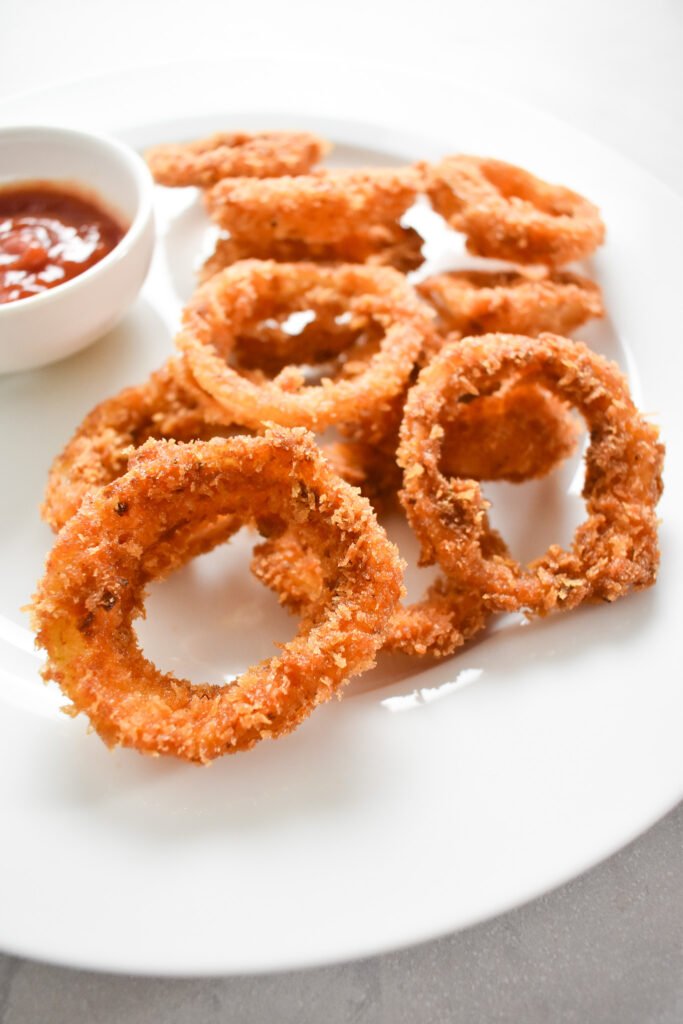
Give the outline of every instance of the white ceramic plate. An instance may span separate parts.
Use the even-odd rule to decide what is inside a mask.
[[[661,538],[663,561],[658,586],[608,607],[592,607],[527,625],[507,619],[456,657],[431,666],[392,658],[351,685],[343,702],[325,706],[292,736],[204,769],[106,749],[85,723],[59,714],[60,694],[38,681],[39,659],[20,608],[30,597],[52,538],[37,512],[49,463],[91,405],[144,376],[166,357],[206,234],[206,222],[189,192],[158,193],[159,244],[144,292],[125,322],[97,345],[62,364],[0,380],[0,442],[3,452],[0,603],[0,804],[3,826],[0,848],[0,947],[9,952],[81,967],[164,974],[251,972],[319,964],[381,952],[451,931],[502,911],[557,885],[617,849],[673,806],[682,794],[681,727],[683,699],[678,668],[681,466],[676,440],[680,418],[680,203],[666,188],[600,145],[543,116],[467,87],[393,73],[286,62],[233,60],[228,66],[188,65],[65,87],[46,96],[27,96],[0,111],[5,122],[41,120],[114,130],[136,146],[196,135],[222,125],[311,127],[336,140],[338,163],[398,161],[462,150],[497,155],[582,191],[602,206],[609,240],[587,269],[603,286],[610,318],[579,333],[591,346],[618,360],[630,374],[636,401],[657,420],[669,445]],[[272,651],[272,642],[291,635],[295,625],[248,575],[249,539],[242,538],[152,589],[141,633],[146,651],[165,668],[217,681]],[[519,555],[537,555],[550,539],[567,540],[581,513],[574,467],[566,467],[546,482],[492,491],[496,520]],[[430,255],[456,263],[462,258],[456,244],[436,232]],[[409,585],[418,590],[424,579],[413,571]]]

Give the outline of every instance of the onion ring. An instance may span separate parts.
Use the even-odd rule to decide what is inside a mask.
[[[209,215],[234,238],[261,244],[265,241],[302,240],[309,244],[336,243],[358,233],[362,234],[372,225],[397,222],[412,204],[424,182],[424,173],[421,167],[341,171],[322,171],[315,174],[267,179],[224,179],[204,194]]]
[[[306,173],[331,150],[331,143],[312,134],[301,132],[273,132],[255,133],[233,132],[229,133],[216,133],[208,137],[186,143],[161,145],[147,150],[145,154],[146,161],[155,181],[159,184],[170,187],[194,186],[206,189],[226,177],[252,177],[263,178]]]
[[[49,652],[43,676],[55,680],[73,703],[73,713],[83,711],[106,744],[133,747],[147,754],[169,754],[188,761],[206,762],[223,754],[247,749],[263,738],[287,734],[354,675],[372,666],[388,621],[402,593],[400,558],[377,524],[369,504],[332,472],[307,432],[274,429],[265,435],[180,444],[151,440],[134,455],[127,474],[93,494],[58,535],[31,609],[39,644]],[[131,623],[143,612],[143,589],[149,578],[144,558],[185,523],[211,522],[219,515],[234,517],[267,533],[288,530],[319,554],[324,582],[323,595],[293,641],[282,646],[280,655],[257,664],[227,686],[196,685],[160,672],[141,652]]]
[[[435,308],[439,316],[438,326],[443,333],[457,332],[463,336],[477,334],[503,332],[532,336],[545,332],[567,335],[589,319],[604,317],[604,310],[600,289],[594,282],[574,274],[557,272],[540,277],[514,272],[451,271],[430,277],[415,285],[418,293]]]
[[[289,263],[302,261],[319,262],[363,263],[376,266],[389,266],[406,273],[416,270],[425,261],[421,250],[424,240],[414,229],[402,227],[398,222],[384,224],[374,224],[366,230],[332,243],[309,243],[300,239],[287,239],[278,241],[225,238],[219,238],[214,251],[197,272],[201,284],[221,270],[242,260],[251,258]]]
[[[60,454],[55,458],[49,472],[44,503],[41,508],[42,517],[57,532],[79,508],[85,496],[122,475],[126,470],[130,453],[150,438],[186,441],[209,438],[225,432],[226,428],[216,425],[209,399],[202,397],[200,389],[190,387],[187,377],[183,381],[181,362],[172,358],[142,384],[127,388],[96,406],[84,419]],[[225,420],[224,415],[219,411],[218,420]]]
[[[177,347],[183,352],[194,380],[224,409],[229,420],[257,429],[265,420],[319,431],[336,422],[355,417],[360,409],[375,408],[400,393],[427,338],[432,331],[431,318],[404,277],[392,269],[348,264],[331,267],[308,263],[288,264],[253,260],[241,262],[213,277],[197,291],[183,313],[183,327],[176,339]],[[370,354],[364,359],[362,349],[352,350],[334,380],[324,379],[318,386],[306,386],[306,379],[296,366],[287,367],[273,380],[251,379],[226,363],[240,336],[259,337],[259,328],[292,313],[312,310],[324,319],[319,333],[313,323],[314,335],[327,333],[327,325],[333,323],[338,338],[358,341],[358,322],[370,333]]]
[[[521,168],[495,159],[461,155],[446,157],[440,164],[431,168],[427,190],[434,209],[454,228],[466,234],[468,250],[475,255],[497,258],[523,264],[540,263],[555,267],[590,255],[604,240],[605,229],[598,209],[584,197],[562,186],[549,184]]]
[[[487,335],[446,345],[421,374],[406,403],[398,459],[405,471],[401,500],[422,548],[422,564],[438,563],[447,576],[478,592],[489,609],[543,615],[555,608],[572,608],[584,601],[614,600],[631,590],[650,586],[656,579],[659,556],[655,507],[662,491],[663,445],[658,442],[658,431],[641,416],[631,400],[626,380],[616,367],[577,342],[545,333],[536,339],[510,335]],[[490,528],[479,484],[474,479],[445,477],[440,468],[443,411],[464,397],[491,393],[511,374],[523,381],[539,384],[578,409],[590,429],[590,443],[586,455],[586,478],[583,492],[588,519],[576,529],[570,551],[554,546],[524,569],[508,553],[499,536]]]

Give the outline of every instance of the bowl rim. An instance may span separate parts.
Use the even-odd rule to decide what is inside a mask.
[[[53,138],[54,142],[65,137],[85,143],[98,143],[108,159],[113,152],[119,157],[122,168],[134,182],[137,194],[137,203],[134,216],[124,234],[115,247],[95,264],[69,280],[34,295],[0,304],[0,319],[21,315],[20,311],[37,308],[38,302],[44,306],[51,302],[64,301],[67,295],[87,285],[97,275],[106,272],[126,259],[143,235],[153,213],[154,180],[142,156],[131,147],[106,134],[53,125],[28,124],[0,127],[0,145],[9,137],[35,134]],[[104,201],[110,203],[110,199],[99,190],[92,187],[88,181],[74,177],[74,183],[81,183]],[[47,177],[38,179],[32,178],[27,180],[61,181]]]

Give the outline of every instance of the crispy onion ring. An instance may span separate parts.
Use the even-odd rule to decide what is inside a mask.
[[[186,358],[192,377],[225,411],[228,419],[257,429],[265,420],[319,431],[333,423],[354,417],[360,409],[375,408],[400,393],[432,328],[428,313],[403,276],[391,269],[355,265],[323,266],[309,263],[287,264],[254,260],[241,262],[213,277],[197,291],[183,313],[183,327],[175,342]],[[324,378],[319,385],[306,386],[306,379],[296,365],[286,366],[273,381],[240,373],[227,362],[241,335],[258,340],[260,330],[271,336],[271,323],[280,337],[279,321],[297,311],[313,312],[323,319],[319,329],[314,321],[304,338],[323,338],[328,345],[330,330],[338,342],[357,342],[360,334],[369,338],[367,358],[362,347],[351,350],[335,379]]]
[[[304,261],[319,262],[365,263],[377,266],[389,266],[406,273],[416,270],[425,261],[422,252],[423,239],[414,229],[402,227],[398,222],[384,224],[375,224],[363,231],[332,243],[308,243],[301,239],[287,239],[279,241],[225,238],[219,238],[212,254],[201,267],[198,273],[198,278],[201,284],[221,270],[242,260],[251,258],[289,263]]]
[[[432,205],[455,229],[466,233],[468,250],[475,255],[498,258],[524,264],[539,263],[555,267],[589,256],[604,240],[605,229],[598,209],[584,197],[562,186],[549,184],[519,167],[494,159],[463,155],[448,157],[431,169],[427,189]]]
[[[417,292],[437,310],[439,327],[444,333],[457,332],[464,336],[476,334],[503,332],[532,336],[545,332],[567,335],[591,318],[600,318],[605,315],[600,288],[587,278],[564,272],[557,272],[539,276],[515,272],[451,271],[427,278],[416,285]]]
[[[331,143],[312,134],[301,132],[273,132],[255,133],[234,132],[230,133],[216,133],[208,137],[186,143],[161,145],[147,150],[144,157],[157,184],[173,187],[195,186],[206,189],[226,177],[250,177],[265,178],[306,173],[331,150]]]
[[[255,180],[247,178],[222,180],[204,195],[209,215],[234,238],[255,242],[290,240],[303,240],[308,244],[336,243],[358,233],[363,234],[370,225],[396,223],[412,204],[425,179],[421,166],[397,169],[375,169],[343,171],[322,171],[315,174]]]
[[[307,432],[275,429],[265,435],[180,444],[151,440],[135,454],[127,474],[93,494],[59,534],[33,602],[32,617],[39,644],[49,652],[43,676],[55,680],[109,746],[124,745],[149,754],[169,754],[188,761],[206,762],[223,754],[250,748],[261,739],[288,733],[354,675],[372,666],[388,621],[402,593],[400,558],[378,525],[368,503],[331,471]],[[143,590],[150,577],[146,557],[190,522],[211,523],[218,515],[233,517],[269,533],[290,529],[301,542],[315,550],[322,566],[323,592],[294,640],[282,646],[281,655],[256,664],[230,685],[195,685],[159,671],[141,652],[132,623],[143,611]]]
[[[57,532],[79,508],[85,496],[122,475],[126,469],[131,449],[139,447],[149,438],[185,441],[209,438],[225,432],[227,428],[215,425],[215,419],[226,420],[221,410],[214,414],[210,400],[182,379],[182,367],[178,360],[171,359],[141,384],[126,388],[113,397],[99,404],[86,416],[62,451],[54,460],[49,472],[44,504],[41,508],[42,517]]]
[[[572,608],[584,601],[614,600],[631,590],[646,587],[655,582],[659,558],[655,507],[661,493],[664,450],[655,427],[645,421],[631,401],[626,380],[617,368],[579,343],[548,334],[535,339],[510,335],[487,335],[447,345],[422,372],[406,403],[398,459],[405,471],[401,500],[421,545],[423,565],[437,561],[446,575],[477,591],[489,609],[544,614],[555,608]],[[445,477],[440,468],[443,410],[470,396],[491,393],[511,374],[544,387],[575,407],[585,419],[590,431],[584,491],[588,518],[576,531],[569,551],[555,545],[524,569],[508,553],[499,536],[489,526],[480,486],[474,479]]]

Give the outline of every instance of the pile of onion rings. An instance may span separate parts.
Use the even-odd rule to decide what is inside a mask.
[[[625,379],[614,365],[567,335],[605,312],[599,287],[585,276],[558,267],[591,254],[605,237],[598,209],[581,195],[495,159],[455,155],[434,164],[336,171],[319,166],[331,144],[307,133],[222,133],[195,142],[155,147],[146,157],[159,185],[201,188],[204,206],[221,231],[212,256],[198,268],[198,287],[183,310],[174,356],[144,381],[106,399],[87,415],[50,470],[42,514],[58,535],[30,611],[40,644],[49,652],[44,676],[55,681],[106,742],[202,763],[290,731],[384,650],[415,657],[451,655],[503,611],[542,615],[599,599],[610,601],[655,582],[658,563],[656,505],[661,493],[664,450],[656,431],[634,407]],[[142,655],[132,624],[143,611],[144,587],[228,539],[243,525],[262,534],[252,557],[251,570],[302,621],[295,641],[227,686],[197,685],[163,674]],[[587,516],[567,551],[555,546],[526,567],[516,562],[488,519],[480,482],[499,479],[518,483],[548,474],[577,449],[580,417],[589,428],[585,490]],[[507,260],[509,269],[424,268],[423,237],[404,219],[421,195],[479,257]],[[419,600],[402,604],[401,559],[375,518],[389,509],[404,513],[421,547],[421,564],[438,564],[439,574]],[[337,437],[313,438],[330,427]]]

